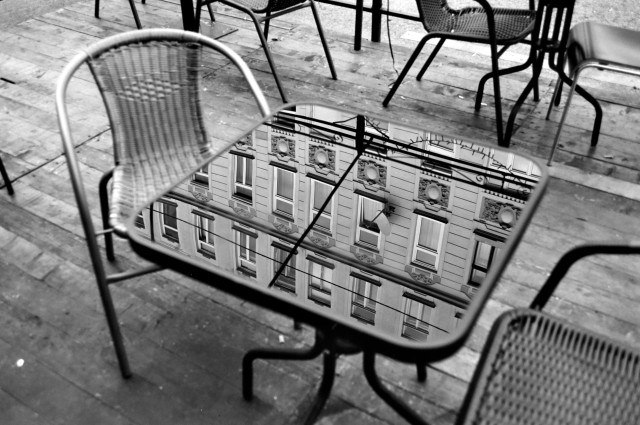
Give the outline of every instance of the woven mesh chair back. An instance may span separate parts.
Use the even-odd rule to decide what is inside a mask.
[[[466,424],[524,424],[567,425],[636,424],[640,422],[640,355],[600,336],[532,310],[516,311],[507,314],[507,320],[502,321],[474,393],[479,394],[470,410],[475,413],[467,416]]]
[[[190,42],[166,41],[150,41],[129,44],[109,50],[97,57],[91,58],[88,62],[102,94],[111,124],[116,165],[113,182],[111,221],[116,229],[133,208],[138,207],[194,167],[213,154],[204,125],[200,102],[202,45]]]
[[[308,0],[234,0],[234,2],[245,6],[252,10],[255,13],[264,13],[268,12],[271,13],[280,11],[299,4],[303,3]]]

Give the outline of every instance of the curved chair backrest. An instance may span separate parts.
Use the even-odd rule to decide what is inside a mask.
[[[201,60],[203,47],[208,47],[230,59],[244,77],[263,115],[269,115],[268,105],[253,75],[242,59],[233,51],[219,42],[197,33],[168,29],[149,29],[116,35],[98,42],[72,59],[60,76],[56,94],[56,101],[62,138],[74,185],[82,180],[76,168],[72,136],[68,120],[65,98],[69,82],[82,63],[88,64],[100,89],[109,117],[114,143],[115,174],[114,184],[124,181],[136,188],[128,191],[113,187],[113,206],[126,206],[128,210],[134,209],[169,185],[185,171],[213,154],[212,147],[204,126],[200,100],[202,67]],[[123,221],[111,213],[112,222]],[[126,178],[119,178],[118,172],[126,174]],[[153,172],[146,172],[150,167],[154,167]],[[123,231],[114,223],[116,230]]]
[[[447,0],[416,0],[420,17],[423,23],[425,30],[429,32],[449,32],[455,22],[455,11],[449,7]]]

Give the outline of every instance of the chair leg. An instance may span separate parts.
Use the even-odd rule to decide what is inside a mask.
[[[100,0],[95,0],[94,5],[94,16],[95,18],[99,18]]]
[[[286,103],[288,102],[286,95],[280,81],[273,58],[269,49],[267,40],[264,34],[261,26],[255,14],[248,9],[241,9],[250,15],[253,21],[257,31],[266,56],[279,92],[283,102]]]
[[[10,179],[3,163],[2,159],[0,157],[0,175],[1,173],[3,179],[9,195],[13,195],[14,191],[11,180]]]
[[[370,386],[383,400],[406,420],[411,424],[426,425],[427,423],[401,399],[392,393],[385,387],[384,387],[375,370],[375,353],[366,350],[363,355],[363,367],[365,376]]]
[[[264,36],[268,41],[268,35],[270,24],[270,16],[271,14],[269,10],[267,13],[266,11],[264,22],[264,27],[263,34],[264,32]]]
[[[142,29],[142,27],[137,11],[134,1],[135,0],[129,0],[130,7],[136,24],[137,29]],[[143,3],[144,5],[144,0]]]
[[[325,37],[324,32],[316,6],[314,1],[311,1],[310,5],[320,38],[330,70],[333,79],[337,81],[337,74],[335,70],[331,54]]]
[[[395,93],[399,87],[406,75],[424,46],[426,42],[430,37],[426,34],[418,44],[415,49],[408,61],[405,65],[399,76],[396,80],[393,86],[385,98],[383,102],[383,106],[387,106]]]
[[[109,221],[109,208],[108,187],[108,183],[113,175],[113,169],[103,175],[99,183],[99,194],[103,228],[105,231],[111,228]],[[107,232],[104,234],[105,242],[106,256],[109,261],[114,261],[115,259],[113,244],[113,237],[112,232]]]
[[[493,71],[484,75],[480,80],[478,85],[475,103],[475,110],[478,111],[480,110],[486,82],[493,77]],[[533,62],[532,58],[530,56],[525,63],[512,67],[499,70],[498,75],[501,76],[522,71],[529,67]]]
[[[554,105],[558,106],[561,95],[562,85],[563,85],[562,80],[560,76],[558,76],[553,94],[549,104],[548,110],[546,115],[545,120],[549,120],[551,111]],[[556,103],[556,100],[558,100],[558,103]]]
[[[534,62],[532,72],[533,73],[532,77],[521,94],[516,101],[511,111],[508,119],[503,141],[504,145],[502,146],[509,146],[515,123],[515,119],[523,103],[531,92],[538,84],[538,79],[544,63],[544,55],[537,56],[537,60]]]
[[[499,77],[499,72],[497,51],[497,47],[495,43],[491,43],[491,48],[492,70],[493,74],[495,105],[496,123],[497,141],[499,146],[509,146],[504,144],[503,133],[503,125],[502,112],[501,95]]]
[[[445,39],[444,38],[440,38],[440,40],[431,53],[429,57],[419,72],[416,77],[416,80],[420,81],[422,78],[427,69],[430,65],[437,54],[443,45],[445,41]]]
[[[211,22],[215,22],[215,16],[212,8],[211,3],[207,3],[207,7]]]
[[[580,70],[579,68],[573,76],[573,82],[570,88],[564,110],[553,142],[550,155],[548,159],[547,165],[550,166],[555,152],[564,123],[568,114],[569,109],[572,99],[574,93],[576,88]]]

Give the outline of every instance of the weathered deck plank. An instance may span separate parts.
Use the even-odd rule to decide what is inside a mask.
[[[0,140],[0,150],[17,192],[13,198],[0,191],[0,376],[0,422],[8,424],[131,424],[164,423],[295,424],[308,408],[321,372],[321,362],[256,362],[256,401],[247,404],[240,396],[240,358],[248,349],[266,344],[279,346],[278,337],[283,334],[286,346],[307,347],[314,339],[312,330],[293,331],[291,320],[251,305],[172,272],[161,272],[115,286],[114,292],[135,376],[130,382],[120,378],[94,282],[59,141],[53,99],[56,79],[65,64],[82,48],[107,35],[135,27],[126,1],[104,0],[100,20],[93,18],[92,2],[80,2],[0,31],[0,124],[4,130]],[[429,128],[436,132],[493,143],[495,121],[491,86],[487,88],[481,112],[472,110],[478,78],[489,70],[489,61],[474,49],[445,48],[421,82],[416,82],[414,69],[387,108],[380,105],[395,75],[386,44],[364,42],[362,52],[353,51],[351,34],[327,31],[339,79],[332,81],[315,29],[284,20],[277,20],[270,33],[276,65],[291,101],[309,98]],[[528,304],[561,253],[577,243],[590,240],[640,237],[640,200],[623,198],[555,178],[534,220],[467,344],[453,358],[430,365],[427,384],[417,383],[415,366],[379,358],[378,368],[385,384],[410,402],[430,423],[452,424],[491,323],[503,310]],[[640,155],[637,137],[640,106],[634,81],[595,72],[585,76],[584,86],[602,100],[605,113],[600,143],[594,152],[588,149],[593,111],[577,98],[562,136],[556,167],[572,167],[632,182],[639,181]],[[566,278],[549,310],[640,348],[639,318],[635,307],[640,297],[640,262],[620,257],[586,260]],[[85,68],[74,83],[69,105],[87,185],[93,188],[110,162],[110,136],[98,95]],[[361,373],[361,356],[340,358],[334,391],[319,423],[397,424],[402,420],[370,390]],[[240,134],[260,116],[241,79],[230,74],[226,60],[209,59],[203,103],[213,111],[208,124],[214,136],[223,140]],[[543,158],[548,154],[561,110],[555,110],[547,122],[544,117],[555,79],[547,69],[540,80],[541,103],[528,99],[518,117],[512,148]],[[249,22],[234,18],[227,8],[220,8],[218,20],[238,30],[222,39],[246,60],[273,107],[282,103],[257,37]],[[151,0],[137,7],[144,26],[180,26],[178,1]],[[504,118],[529,77],[527,72],[502,78]],[[142,264],[124,241],[117,241],[114,268],[125,269]],[[395,43],[396,69],[400,70],[414,46],[410,43]],[[98,223],[97,196],[91,193],[89,199]]]

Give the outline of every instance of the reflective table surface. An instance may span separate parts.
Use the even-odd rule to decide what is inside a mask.
[[[217,146],[218,154],[139,212],[128,224],[132,247],[144,257],[198,279],[205,283],[324,330],[332,329],[357,345],[403,360],[436,359],[448,356],[464,342],[524,231],[547,183],[546,169],[530,159],[511,152],[401,124],[317,104],[301,103],[288,105],[229,146]]]

